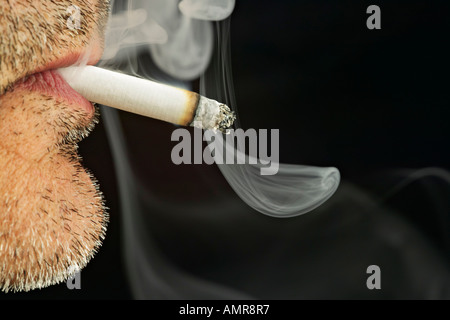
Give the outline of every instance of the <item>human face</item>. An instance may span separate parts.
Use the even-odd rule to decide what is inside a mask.
[[[92,175],[81,166],[76,144],[92,129],[98,114],[93,105],[71,89],[53,69],[74,64],[80,59],[89,64],[94,64],[100,59],[103,48],[103,34],[108,15],[109,0],[69,0],[52,1],[30,0],[0,0],[0,288],[4,291],[32,290],[61,282],[76,270],[83,268],[98,249],[104,237],[108,218],[101,194]],[[68,20],[72,19],[77,7],[80,13],[79,28],[70,27]]]

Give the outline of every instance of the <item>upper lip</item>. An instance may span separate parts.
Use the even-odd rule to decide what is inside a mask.
[[[61,57],[47,63],[29,72],[22,78],[16,81],[16,83],[22,83],[26,81],[30,76],[46,71],[55,70],[59,68],[69,67],[78,63],[85,65],[96,65],[101,58],[101,54],[90,54],[86,59],[86,51],[80,51],[78,52],[72,52],[65,55]]]
[[[97,54],[90,54],[86,61],[84,57],[85,53],[84,51],[78,52],[70,53],[62,57],[52,61],[44,65],[39,67],[31,72],[30,74],[33,74],[45,71],[50,70],[71,66],[76,64],[79,62],[88,65],[93,65],[97,64],[101,57]]]

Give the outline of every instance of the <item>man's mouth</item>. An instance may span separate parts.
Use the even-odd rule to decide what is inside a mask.
[[[36,73],[22,79],[17,86],[18,89],[24,89],[28,91],[36,91],[55,98],[57,100],[63,100],[70,105],[80,109],[90,115],[94,114],[94,109],[93,104],[69,86],[69,85],[56,70],[49,70],[37,73]]]
[[[82,63],[89,65],[94,65],[99,61],[100,57],[97,55],[92,56],[86,61],[81,61],[83,57],[81,54],[71,54],[61,59],[59,59],[37,69],[29,75],[20,80],[14,85],[14,89],[21,89],[21,90],[38,92],[54,98],[57,100],[66,102],[70,106],[77,110],[85,112],[88,116],[93,117],[95,110],[92,103],[73,89],[57,71],[56,69]]]

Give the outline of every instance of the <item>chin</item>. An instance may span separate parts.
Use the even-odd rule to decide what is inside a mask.
[[[19,88],[0,96],[0,289],[4,291],[27,291],[38,288],[43,288],[64,281],[75,272],[82,269],[86,265],[99,249],[105,236],[108,217],[101,192],[95,179],[89,171],[82,167],[77,151],[77,142],[86,137],[93,128],[98,115],[97,111],[89,113],[74,105],[37,92],[26,92]]]

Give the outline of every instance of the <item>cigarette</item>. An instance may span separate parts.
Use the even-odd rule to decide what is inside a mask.
[[[168,122],[184,126],[193,126],[207,130],[219,130],[224,132],[234,124],[235,115],[228,106],[194,92],[160,83],[92,66],[65,67],[57,70],[73,89],[92,102]]]

